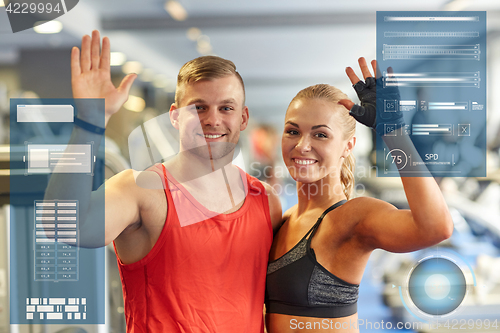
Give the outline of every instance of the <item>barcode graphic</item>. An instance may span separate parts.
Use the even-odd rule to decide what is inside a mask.
[[[435,38],[479,38],[479,32],[475,31],[462,31],[464,32],[454,31],[445,32],[437,31],[386,31],[384,33],[384,37],[391,38],[398,38],[417,37],[430,38],[428,37]]]
[[[397,60],[420,59],[448,60],[474,60],[479,61],[481,52],[479,44],[471,45],[395,45],[383,44],[383,60],[390,60],[388,59]]]
[[[26,319],[29,320],[37,319],[44,320],[61,320],[65,319],[70,320],[86,320],[87,318],[86,298],[26,298]]]

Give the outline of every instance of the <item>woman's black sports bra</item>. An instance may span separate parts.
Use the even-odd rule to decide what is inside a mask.
[[[266,289],[266,313],[275,313],[298,316],[325,318],[336,318],[348,316],[356,313],[359,285],[349,283],[335,276],[318,263],[313,250],[310,246],[312,238],[325,215],[329,212],[345,203],[345,199],[333,205],[324,211],[315,224],[299,242],[289,251],[279,258],[269,263],[267,272]]]

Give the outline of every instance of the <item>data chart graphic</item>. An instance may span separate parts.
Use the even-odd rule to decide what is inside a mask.
[[[78,238],[78,201],[64,201],[50,200],[40,201],[36,200],[34,205],[35,217],[34,243],[35,255],[34,261],[35,265],[35,281],[78,281],[78,261],[79,257]]]

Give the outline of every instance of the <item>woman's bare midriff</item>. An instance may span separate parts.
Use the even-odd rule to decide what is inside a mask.
[[[359,333],[358,324],[358,318],[357,313],[350,316],[339,318],[326,318],[304,317],[295,316],[271,313],[266,315],[266,325],[268,333],[325,333],[330,332],[353,333]]]

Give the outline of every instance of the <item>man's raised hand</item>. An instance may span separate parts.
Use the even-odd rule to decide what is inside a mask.
[[[108,37],[103,37],[101,50],[100,35],[98,31],[94,30],[91,37],[87,35],[82,38],[81,53],[77,46],[72,48],[71,59],[72,87],[74,98],[105,98],[105,121],[106,125],[111,116],[118,111],[123,104],[127,101],[129,92],[133,82],[137,76],[136,74],[129,74],[122,80],[118,88],[114,86],[111,80],[110,69],[110,43]]]

